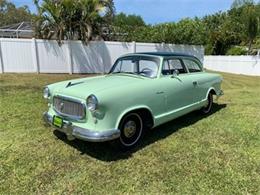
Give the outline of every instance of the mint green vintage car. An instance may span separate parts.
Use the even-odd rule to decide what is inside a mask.
[[[44,113],[43,117],[46,122],[67,135],[68,140],[77,138],[82,140],[94,142],[102,142],[112,140],[116,140],[120,146],[127,149],[135,146],[140,140],[144,134],[145,130],[153,128],[193,111],[200,110],[202,114],[207,114],[211,112],[213,101],[213,95],[219,96],[223,95],[221,88],[222,77],[217,74],[204,72],[201,62],[196,57],[184,54],[152,52],[154,53],[140,53],[130,54],[120,57],[115,63],[107,75],[85,78],[60,82],[46,86],[44,90],[44,96],[48,101],[48,111]]]

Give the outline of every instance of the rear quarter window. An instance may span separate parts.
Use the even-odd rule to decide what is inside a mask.
[[[174,71],[174,70],[178,70],[180,75],[181,74],[187,73],[187,72],[180,59],[176,58],[177,59],[168,59],[164,60],[163,66],[162,69],[162,74],[165,75],[172,75]]]
[[[202,71],[201,67],[196,61],[188,59],[183,59],[183,62],[189,71],[189,72],[193,73],[194,72],[200,72]]]

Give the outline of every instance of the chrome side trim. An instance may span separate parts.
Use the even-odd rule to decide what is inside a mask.
[[[51,115],[50,115],[46,112],[44,112],[43,115],[43,120],[48,124],[54,127],[58,130],[66,134],[69,140],[73,140],[73,139],[77,138],[81,140],[92,142],[103,142],[112,140],[116,139],[120,137],[120,130],[116,129],[100,131],[97,131],[83,128],[73,125],[71,122],[64,120],[64,124],[62,128],[60,129],[54,126],[53,125],[52,123],[53,119]]]
[[[166,117],[173,114],[184,110],[192,107],[203,103],[207,101],[207,99],[203,99],[203,100],[190,104],[186,106],[184,106],[182,107],[168,112],[155,116],[155,119],[160,119],[158,118]]]

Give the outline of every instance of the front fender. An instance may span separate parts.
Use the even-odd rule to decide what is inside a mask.
[[[207,92],[206,96],[204,100],[207,100],[209,93],[213,90],[215,94],[217,94],[216,91],[217,90],[213,87],[210,87]]]
[[[130,107],[122,111],[120,115],[118,116],[116,124],[116,128],[120,128],[119,127],[120,122],[122,119],[127,113],[135,111],[135,110],[144,109],[148,110],[151,114],[153,119],[153,123],[155,122],[153,113],[152,111],[148,106],[144,105],[140,105],[136,106]]]

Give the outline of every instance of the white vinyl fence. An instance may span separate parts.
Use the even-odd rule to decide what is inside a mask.
[[[109,71],[110,68],[116,59],[123,54],[139,52],[149,52],[153,51],[164,52],[173,52],[186,53],[194,55],[203,61],[204,54],[204,50],[203,46],[180,45],[145,43],[137,43],[133,42],[129,43],[117,42],[106,42],[102,41],[96,42],[91,42],[87,45],[82,44],[80,41],[66,41],[60,47],[56,41],[51,41],[31,39],[6,39],[0,38],[0,73],[8,73],[12,72],[21,73],[26,72],[49,73],[101,73]]]
[[[260,76],[260,56],[204,56],[204,68],[211,70],[225,72],[239,74],[249,75]]]

